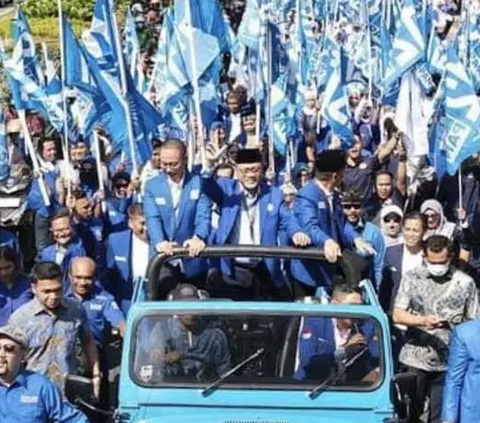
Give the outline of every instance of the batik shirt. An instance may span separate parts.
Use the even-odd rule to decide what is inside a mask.
[[[64,375],[77,374],[75,351],[75,343],[77,336],[83,346],[92,336],[86,313],[80,302],[64,299],[55,314],[50,314],[35,298],[18,309],[10,318],[9,323],[22,328],[27,335],[28,343],[26,369],[43,374],[52,381],[63,391],[64,385]]]
[[[401,281],[394,307],[420,315],[435,315],[442,321],[446,322],[441,328],[429,329],[422,327],[409,328],[406,335],[406,342],[401,350],[399,360],[405,365],[431,372],[445,371],[447,366],[451,328],[455,325],[459,324],[466,320],[475,319],[478,315],[479,310],[477,290],[473,279],[459,270],[453,268],[442,278],[433,279],[424,265],[406,273]]]

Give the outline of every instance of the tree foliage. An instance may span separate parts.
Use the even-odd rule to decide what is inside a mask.
[[[85,21],[90,21],[93,15],[95,0],[62,0],[62,6],[63,10],[70,19]],[[55,17],[58,16],[58,11],[57,0],[30,0],[22,5],[22,9],[28,17],[35,18]],[[123,12],[130,1],[128,0],[119,0],[114,2],[116,3],[118,12]]]

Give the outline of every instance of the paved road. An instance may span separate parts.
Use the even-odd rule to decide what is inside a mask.
[[[13,11],[14,9],[13,5],[7,5],[9,6],[0,7],[0,17],[9,13]]]

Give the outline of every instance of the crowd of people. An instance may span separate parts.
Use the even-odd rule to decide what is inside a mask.
[[[340,141],[321,118],[318,94],[309,91],[299,110],[293,169],[274,174],[266,138],[258,140],[255,105],[242,82],[232,81],[206,141],[206,166],[201,170],[189,166],[186,141],[172,137],[152,140],[152,156],[142,169],[131,169],[109,150],[108,134],[101,131],[101,166],[97,164],[87,140],[71,143],[67,152],[61,138],[40,115],[30,112],[29,124],[41,168],[34,173],[23,149],[21,129],[15,109],[9,105],[5,111],[11,175],[3,183],[31,177],[22,216],[15,226],[0,228],[0,397],[0,421],[11,421],[38,413],[54,421],[86,421],[83,416],[60,398],[66,376],[81,373],[91,377],[97,397],[107,397],[108,385],[105,360],[111,328],[123,336],[136,280],[145,277],[150,258],[157,254],[172,255],[175,246],[187,247],[190,258],[171,260],[162,270],[156,300],[167,300],[178,284],[190,284],[214,297],[242,301],[291,301],[316,296],[319,289],[328,295],[338,286],[358,283],[339,271],[352,250],[364,277],[372,281],[383,310],[390,317],[396,370],[417,372],[421,395],[413,401],[414,421],[437,422],[479,422],[480,411],[476,399],[480,347],[478,343],[480,264],[480,155],[472,155],[455,175],[439,175],[426,159],[414,178],[407,172],[408,159],[403,137],[394,122],[394,116],[371,99],[368,87],[350,89],[349,104],[354,130],[352,144],[342,151]],[[198,256],[207,245],[239,245],[317,247],[323,250],[323,261],[240,258],[209,260]],[[164,8],[169,1],[134,2],[131,9],[142,45],[144,70],[152,69],[151,57],[156,49]],[[45,182],[47,201],[41,186]]]

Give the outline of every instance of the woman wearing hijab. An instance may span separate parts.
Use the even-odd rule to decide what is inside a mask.
[[[421,206],[420,211],[425,221],[426,227],[426,231],[424,235],[424,241],[433,235],[442,235],[452,240],[458,253],[458,260],[463,262],[468,263],[470,256],[470,248],[465,241],[465,237],[462,228],[454,223],[447,220],[444,214],[443,208],[439,201],[434,199],[430,199],[423,202]]]

